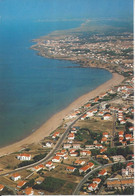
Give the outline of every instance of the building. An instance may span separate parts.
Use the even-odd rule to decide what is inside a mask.
[[[74,140],[75,136],[74,133],[70,133],[68,136],[68,140]]]
[[[111,119],[111,115],[109,114],[104,114],[103,119],[106,120],[110,120]]]
[[[53,139],[55,139],[55,138],[60,136],[60,133],[59,132],[55,132],[52,136]]]
[[[98,188],[98,184],[96,183],[91,183],[90,185],[89,183],[88,190],[90,191],[94,191]]]
[[[32,187],[29,187],[24,190],[25,195],[34,195],[34,191],[33,191]]]
[[[73,172],[77,169],[74,167],[69,166],[65,169],[70,172]]]
[[[80,151],[80,155],[83,156],[91,156],[91,151],[87,150],[82,150],[84,151]]]
[[[68,149],[72,147],[72,145],[67,143],[68,144],[64,144],[63,147],[64,149]]]
[[[85,163],[85,161],[83,160],[79,160],[79,159],[75,161],[74,164],[74,165],[78,166],[86,164]]]
[[[79,171],[80,173],[84,172],[85,173],[92,168],[88,165],[85,166],[80,168]]]
[[[26,183],[26,181],[20,181],[17,185],[18,189],[19,188],[23,187]]]
[[[24,154],[20,154],[17,156],[17,160],[18,159],[22,161],[27,161],[31,160],[31,155],[30,154],[22,153]]]
[[[55,156],[52,158],[52,162],[57,162],[55,163],[59,162],[57,163],[61,162],[61,157],[59,156]]]
[[[73,144],[73,148],[78,149],[82,148],[81,147],[81,144]]]
[[[98,176],[101,177],[99,176],[103,176],[107,175],[107,171],[105,169],[101,169],[103,170],[99,171]]]
[[[101,179],[99,178],[94,178],[93,181],[93,183],[99,184],[101,181]]]
[[[124,163],[125,159],[123,155],[114,155],[116,156],[112,156],[114,162],[120,162],[118,161],[122,162],[123,161]]]
[[[41,170],[42,169],[44,169],[44,165],[43,164],[39,164],[41,165],[38,165],[32,168],[32,171],[36,171],[37,172]]]
[[[119,179],[111,179],[111,178],[107,180],[107,188],[116,188],[114,189],[120,188],[133,187],[134,185],[134,179],[133,178]]]
[[[5,186],[1,184],[0,185],[0,191],[2,191],[3,190]]]
[[[17,181],[17,180],[21,179],[21,177],[18,173],[14,173],[11,177],[11,178],[13,181]]]

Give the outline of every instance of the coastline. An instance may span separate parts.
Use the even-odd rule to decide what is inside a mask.
[[[97,96],[102,93],[106,92],[109,89],[119,84],[123,81],[124,77],[123,76],[116,73],[112,73],[112,78],[103,84],[99,86],[95,89],[85,94],[78,98],[61,111],[55,114],[40,127],[34,132],[30,135],[23,139],[10,145],[5,146],[0,148],[0,156],[1,156],[15,152],[20,150],[26,146],[31,144],[40,142],[43,138],[47,136],[57,128],[61,124],[64,117],[66,116],[75,109],[80,107],[85,104],[89,100]],[[53,121],[53,125],[52,123]]]

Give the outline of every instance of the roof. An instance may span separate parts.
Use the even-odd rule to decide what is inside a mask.
[[[67,170],[75,170],[77,168],[69,166],[68,165]]]
[[[0,190],[4,190],[3,189],[5,186],[1,184],[0,185]]]
[[[80,164],[86,161],[81,160],[77,160],[73,163],[78,164]]]
[[[85,166],[80,168],[80,170],[82,170],[84,172],[88,170],[89,168],[90,170],[90,166],[88,165]]]
[[[131,162],[127,163],[127,166],[135,165],[132,163],[134,162]]]
[[[108,140],[106,139],[108,138],[104,137],[100,140],[104,142]]]
[[[91,162],[90,162],[87,164],[91,167],[95,165]]]
[[[123,135],[124,133],[124,131],[119,131],[118,133],[119,135]]]
[[[96,183],[91,183],[91,185],[90,183],[88,187],[91,188],[89,187],[96,188],[98,185]]]
[[[15,173],[11,176],[13,177],[16,178],[14,177],[19,177],[21,175],[17,173]]]
[[[119,185],[123,184],[121,185],[128,184],[133,184],[134,182],[134,180],[132,179],[121,179],[117,180],[109,180],[107,181],[107,185],[116,185],[114,184],[118,185],[119,183]]]
[[[60,160],[62,158],[59,156],[54,156],[53,159]]]
[[[35,166],[34,169],[39,170],[37,169],[44,168],[44,165],[42,164]]]
[[[104,169],[102,169],[99,173],[100,175],[104,175],[107,171]]]
[[[71,133],[67,136],[70,137],[75,137],[74,133]]]
[[[49,161],[45,164],[48,165],[46,164],[51,165],[52,163],[52,161]]]
[[[22,153],[23,154],[19,154],[19,156],[31,157],[31,155],[30,154]]]
[[[33,190],[32,187],[29,187],[25,189],[25,193],[26,195],[30,195],[31,194]]]
[[[108,135],[108,132],[103,132],[103,135]]]
[[[101,181],[101,179],[99,178],[95,178],[94,177],[93,182],[95,181],[100,183]]]
[[[22,187],[25,183],[26,185],[26,181],[20,181],[17,186],[18,187]]]

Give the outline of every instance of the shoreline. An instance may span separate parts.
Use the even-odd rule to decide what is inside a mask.
[[[39,143],[44,137],[49,136],[49,134],[53,132],[56,128],[60,126],[62,122],[64,117],[66,116],[75,109],[79,108],[80,107],[86,103],[91,99],[97,96],[102,93],[106,92],[109,89],[119,84],[123,81],[124,77],[123,76],[116,73],[112,73],[112,78],[106,82],[99,86],[95,89],[81,96],[74,101],[65,108],[59,112],[55,114],[43,124],[35,131],[31,134],[25,138],[19,141],[9,145],[0,148],[0,156],[6,155],[20,150],[26,146],[27,146],[33,143]],[[53,125],[52,123],[53,121]]]

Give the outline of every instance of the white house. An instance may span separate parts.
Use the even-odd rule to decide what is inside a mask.
[[[88,190],[93,191],[94,191],[98,188],[98,184],[96,183],[91,183],[90,185],[89,183]]]
[[[18,173],[14,173],[11,177],[11,178],[13,181],[17,181],[17,180],[21,179],[21,177]]]
[[[54,156],[52,160],[52,162],[61,162],[61,157],[59,156]]]
[[[17,160],[18,159],[22,161],[26,161],[27,159],[27,161],[31,160],[31,155],[30,154],[22,153],[24,154],[20,154],[17,156]]]

